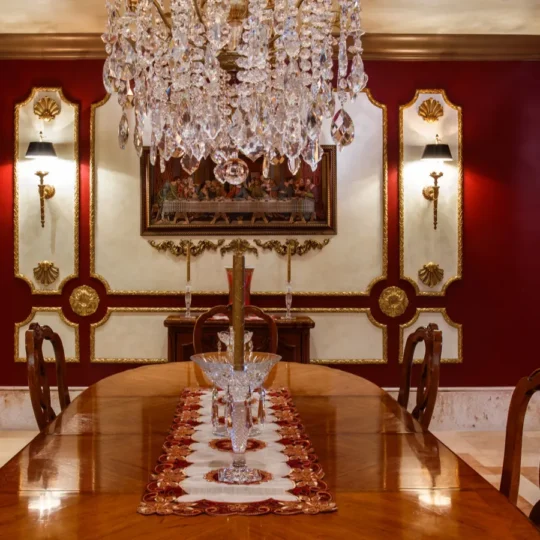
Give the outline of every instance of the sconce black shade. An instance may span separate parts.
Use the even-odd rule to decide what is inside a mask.
[[[50,142],[38,141],[40,142],[30,142],[25,157],[28,158],[56,158],[57,156],[53,144]]]
[[[453,159],[449,146],[446,144],[442,144],[439,143],[435,144],[430,144],[426,145],[421,159],[424,160],[452,161]]]

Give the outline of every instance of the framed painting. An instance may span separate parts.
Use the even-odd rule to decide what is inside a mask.
[[[286,161],[270,166],[268,178],[263,176],[263,158],[253,162],[241,155],[250,168],[246,182],[239,186],[220,183],[214,176],[215,163],[209,158],[202,160],[197,171],[190,176],[181,168],[180,158],[173,158],[167,163],[165,171],[161,172],[158,163],[154,166],[150,163],[148,147],[144,149],[140,164],[141,172],[141,234],[145,236],[178,235],[253,235],[270,234],[275,235],[336,234],[336,147],[332,145],[323,145],[323,158],[315,172],[303,162],[296,176],[290,174]]]

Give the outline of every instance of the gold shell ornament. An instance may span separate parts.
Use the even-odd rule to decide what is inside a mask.
[[[432,98],[429,98],[420,105],[418,112],[419,116],[423,118],[423,120],[429,123],[434,123],[438,121],[438,119],[444,115],[444,110],[442,105],[436,100]]]
[[[393,318],[402,315],[405,311],[409,303],[405,291],[398,287],[392,286],[383,290],[379,299],[379,305],[383,313],[388,316]]]
[[[33,270],[34,278],[35,276],[36,281],[43,285],[50,285],[58,278],[59,274],[59,269],[55,266],[53,262],[47,261],[41,261]]]
[[[50,122],[60,113],[60,109],[58,103],[50,97],[44,97],[35,103],[33,111],[35,115],[39,117],[39,119],[46,122]]]
[[[434,287],[442,281],[444,276],[444,270],[440,268],[438,264],[433,262],[428,262],[419,270],[418,274],[420,281],[429,287]]]
[[[70,296],[69,300],[71,307],[76,314],[80,316],[89,316],[95,313],[99,304],[99,297],[96,291],[89,286],[83,285],[74,289]]]

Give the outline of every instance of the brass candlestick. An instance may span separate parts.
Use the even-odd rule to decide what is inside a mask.
[[[433,219],[434,229],[437,230],[438,218],[438,207],[439,189],[438,182],[439,178],[443,176],[442,172],[433,172],[429,175],[433,178],[434,184],[433,186],[428,186],[424,187],[422,192],[425,199],[429,201],[433,202]]]
[[[234,345],[233,356],[234,354],[234,371],[244,371],[244,307],[245,303],[244,294],[244,283],[245,261],[244,255],[236,253],[233,258],[233,291],[232,314],[233,323]]]
[[[37,171],[35,174],[39,177],[40,183],[38,186],[40,201],[40,211],[41,223],[42,229],[45,225],[45,212],[44,201],[52,198],[55,194],[55,190],[54,186],[50,185],[44,184],[44,177],[48,175],[48,172]]]

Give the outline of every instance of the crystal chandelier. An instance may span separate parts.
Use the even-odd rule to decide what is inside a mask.
[[[144,118],[151,123],[150,160],[154,165],[159,155],[161,170],[171,157],[181,158],[181,165],[189,175],[196,171],[201,160],[210,156],[216,165],[215,174],[221,182],[242,183],[248,175],[248,166],[239,156],[239,151],[253,161],[263,156],[263,174],[267,177],[270,165],[287,159],[290,172],[296,174],[303,160],[315,171],[322,156],[320,141],[323,118],[332,118],[331,136],[340,149],[354,140],[354,124],[344,107],[349,99],[353,100],[366,86],[367,80],[362,59],[360,0],[169,0],[108,0],[108,26],[103,38],[108,56],[104,65],[104,86],[109,93],[116,93],[123,112],[119,126],[118,138],[121,148],[125,148],[131,128],[136,152],[142,155]],[[135,109],[135,125],[130,127],[126,109]],[[337,73],[334,73],[333,52],[335,44],[338,50]],[[333,93],[332,82],[337,80],[337,91]],[[338,2],[336,12],[332,2]]]

